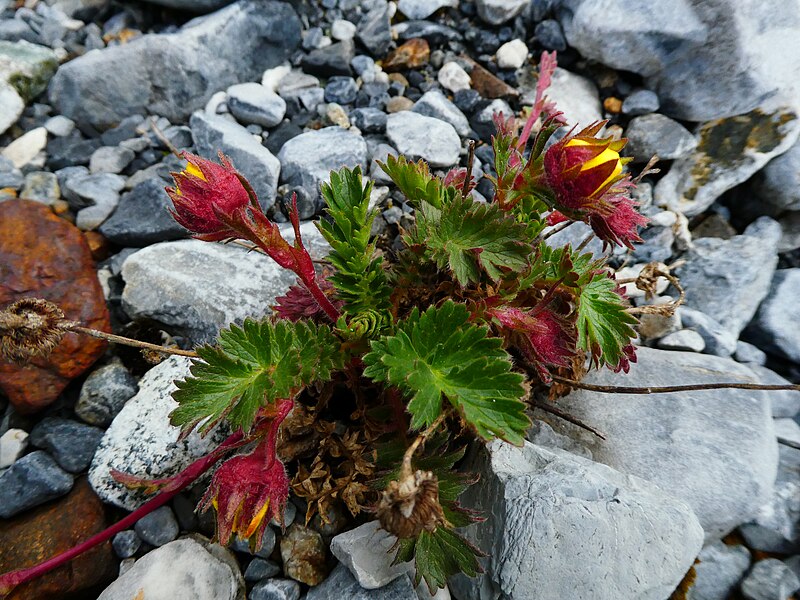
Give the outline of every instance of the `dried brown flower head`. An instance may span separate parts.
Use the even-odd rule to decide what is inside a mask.
[[[0,356],[15,363],[24,363],[35,357],[47,357],[60,342],[67,330],[65,315],[57,305],[44,299],[34,298],[25,298],[16,301],[0,312]]]
[[[382,528],[400,538],[410,538],[418,536],[423,530],[432,532],[441,524],[446,523],[439,497],[438,479],[432,472],[418,470],[412,473],[409,471],[397,481],[391,481],[384,491],[377,509],[377,515]]]

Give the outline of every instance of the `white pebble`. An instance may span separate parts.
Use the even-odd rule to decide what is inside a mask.
[[[28,433],[23,430],[13,428],[6,431],[0,438],[0,470],[9,467],[22,455],[28,445]]]
[[[0,154],[4,157],[12,161],[14,168],[21,168],[30,163],[36,158],[40,151],[44,150],[47,142],[47,130],[43,127],[38,127],[27,132],[9,144]]]
[[[522,66],[527,58],[528,54],[528,49],[525,43],[519,39],[515,39],[504,44],[497,50],[496,57],[498,67],[502,69],[516,69]]]
[[[356,25],[349,21],[342,19],[337,19],[332,23],[331,30],[331,37],[339,41],[351,40],[355,36],[356,30]]]
[[[263,86],[271,91],[276,93],[281,80],[290,73],[291,69],[290,65],[280,65],[280,66],[267,70],[263,73],[261,84]]]
[[[468,73],[457,63],[452,61],[443,65],[438,74],[438,80],[441,85],[452,92],[456,92],[460,90],[470,89],[471,79]]]

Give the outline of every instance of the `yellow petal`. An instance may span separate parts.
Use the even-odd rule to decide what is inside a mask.
[[[595,157],[583,164],[580,171],[585,171],[606,163],[611,161],[615,161],[614,170],[598,189],[602,188],[610,182],[617,178],[622,171],[623,166],[620,157],[619,153],[610,147],[608,147]],[[584,146],[595,145],[590,142],[578,139],[574,139],[567,142],[565,146]]]
[[[190,162],[188,162],[184,172],[204,180],[206,179],[201,170],[195,165]]]
[[[249,538],[253,535],[264,518],[269,507],[269,499],[267,501],[253,518],[250,523],[244,535],[245,538]]]

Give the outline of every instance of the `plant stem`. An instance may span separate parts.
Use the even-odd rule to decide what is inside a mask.
[[[180,356],[195,358],[199,356],[196,352],[174,348],[170,348],[137,340],[85,327],[72,323],[65,323],[64,328],[77,333],[81,333],[93,337],[106,340],[112,342],[162,353]]]
[[[566,222],[559,224],[554,227],[549,231],[539,238],[543,241],[556,234],[564,230],[576,222],[571,220]]]
[[[531,405],[535,408],[541,409],[545,412],[552,414],[589,432],[601,439],[606,440],[605,435],[594,427],[590,426],[578,419],[561,410],[546,404],[533,401]]]
[[[644,387],[622,386],[611,386],[583,383],[553,375],[553,380],[571,387],[603,393],[626,394],[636,394],[640,395],[662,393],[671,393],[689,391],[724,389],[739,389],[765,391],[800,391],[800,385],[794,384],[781,384],[777,385],[730,382],[698,384],[692,384],[669,386],[648,386]]]
[[[302,280],[305,285],[316,301],[329,318],[335,323],[340,316],[340,312],[325,294],[320,287],[315,277],[313,278],[302,276]]]
[[[0,595],[8,593],[16,586],[36,578],[68,562],[74,558],[108,540],[118,533],[133,526],[137,521],[165,504],[214,465],[221,455],[239,445],[243,439],[242,433],[234,433],[210,454],[197,460],[175,476],[167,488],[138,509],[110,527],[68,550],[34,566],[13,571],[0,576]]]
[[[401,472],[401,477],[406,477],[411,476],[412,472],[411,465],[411,460],[414,454],[420,445],[430,437],[444,420],[448,414],[442,412],[431,425],[418,436],[407,449],[403,458]]]

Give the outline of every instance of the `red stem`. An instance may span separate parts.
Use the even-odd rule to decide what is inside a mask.
[[[214,465],[221,455],[241,443],[243,436],[240,432],[229,437],[216,449],[210,454],[195,461],[177,475],[167,489],[115,524],[81,543],[66,551],[31,567],[15,570],[0,576],[0,595],[9,593],[14,587],[38,577],[68,562],[74,558],[108,540],[118,533],[129,528],[142,518],[165,504]]]
[[[338,319],[341,313],[321,289],[316,279],[316,277],[310,278],[301,275],[301,279],[318,304],[330,319],[335,323]]]

